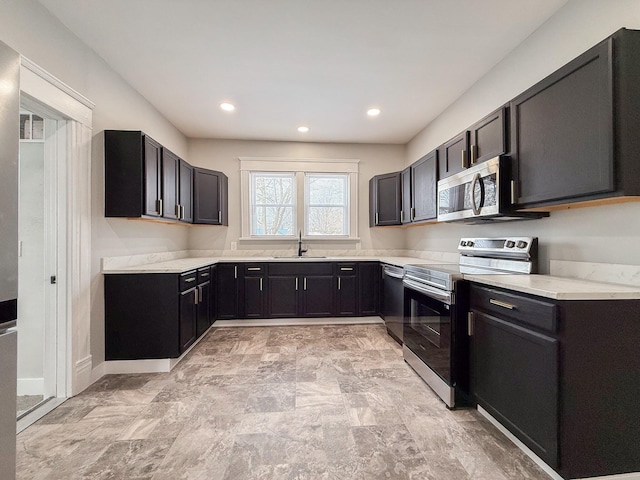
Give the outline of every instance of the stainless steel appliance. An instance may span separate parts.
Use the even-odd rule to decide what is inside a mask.
[[[382,316],[384,319],[387,331],[391,337],[401,344],[403,343],[403,319],[404,315],[403,306],[404,297],[403,286],[403,278],[404,272],[403,268],[391,265],[383,264],[383,283],[382,306]]]
[[[513,206],[515,195],[515,182],[512,178],[511,171],[511,161],[509,157],[499,156],[471,167],[459,173],[438,181],[437,206],[438,210],[437,217],[438,221],[464,221],[470,223],[481,223],[489,221],[507,221],[538,218],[548,216],[548,212],[518,212]]]
[[[526,274],[537,272],[537,237],[509,237],[505,238],[462,238],[459,244],[460,264],[422,265],[407,265],[404,269],[404,296],[403,353],[405,361],[413,368],[450,408],[469,404],[469,341],[467,328],[468,294],[468,284],[464,280],[464,274]]]
[[[20,61],[19,54],[0,41],[0,206],[0,287],[0,470],[2,479],[15,479],[16,443],[16,394],[17,360],[17,334],[12,327],[16,325],[17,313],[18,273],[18,176],[19,122],[19,75]]]

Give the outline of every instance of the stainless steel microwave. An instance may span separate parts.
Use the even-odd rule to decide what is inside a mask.
[[[448,222],[453,221],[465,221],[471,223],[481,223],[489,221],[506,221],[539,218],[549,215],[545,212],[520,212],[514,209],[512,198],[516,195],[514,191],[515,185],[511,178],[510,157],[498,156],[439,181],[437,192],[438,221]]]

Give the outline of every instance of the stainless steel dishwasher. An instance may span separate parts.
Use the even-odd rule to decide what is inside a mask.
[[[403,323],[404,311],[403,268],[387,264],[383,264],[383,290],[382,313],[388,333],[399,343],[403,345]]]

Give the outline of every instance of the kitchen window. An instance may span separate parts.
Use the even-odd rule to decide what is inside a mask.
[[[297,238],[299,231],[308,240],[358,240],[357,229],[357,196],[358,160],[275,159],[269,158],[241,158],[241,198],[242,232],[240,240],[288,240]]]

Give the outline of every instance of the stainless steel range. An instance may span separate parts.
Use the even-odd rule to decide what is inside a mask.
[[[528,274],[537,272],[537,237],[505,237],[501,238],[462,238],[458,246],[460,264],[406,265],[404,269],[404,293],[403,352],[405,361],[419,374],[450,408],[467,405],[470,401],[469,388],[469,342],[466,317],[468,309],[468,286],[463,274]]]

